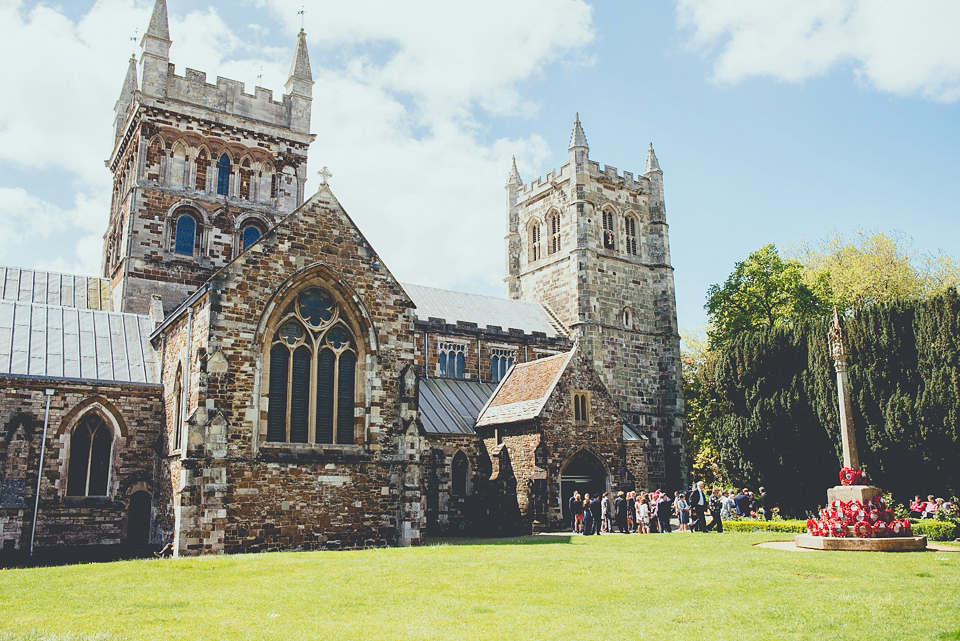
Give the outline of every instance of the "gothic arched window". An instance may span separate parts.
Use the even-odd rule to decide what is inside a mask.
[[[107,496],[113,435],[104,418],[98,412],[89,412],[82,418],[73,431],[70,440],[70,449],[68,467],[67,496],[81,497],[88,496]]]
[[[514,364],[514,352],[510,350],[500,349],[492,349],[491,370],[493,382],[499,382]]]
[[[254,223],[246,223],[241,229],[241,251],[245,251],[248,247],[261,238],[263,233],[260,227]]]
[[[637,228],[636,218],[632,215],[628,215],[625,220],[625,244],[627,253],[631,255],[638,255],[638,246],[636,230]]]
[[[218,168],[217,193],[219,195],[229,195],[229,182],[231,170],[231,164],[228,155],[225,153],[221,155],[217,164]]]
[[[353,336],[341,317],[341,312],[332,296],[321,288],[311,287],[301,292],[286,308],[271,342],[270,350],[267,442],[335,444],[354,445],[354,415],[358,351]]]
[[[604,210],[602,214],[603,224],[603,235],[602,244],[605,249],[614,249],[615,247],[614,235],[615,227],[615,222],[614,213],[609,210]]]
[[[560,215],[557,211],[550,214],[548,218],[549,235],[549,253],[552,254],[558,252],[561,246],[560,237]]]
[[[541,256],[541,231],[539,222],[534,221],[530,228],[530,262],[538,261]]]
[[[197,220],[192,213],[185,211],[176,216],[175,221],[174,253],[178,254],[191,256],[196,254],[199,244],[199,226]]]
[[[468,469],[468,461],[466,456],[462,451],[458,450],[453,459],[451,467],[451,494],[454,496],[465,496],[467,493],[466,488]]]

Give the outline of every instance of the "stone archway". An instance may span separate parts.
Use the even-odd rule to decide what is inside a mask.
[[[588,494],[592,497],[599,496],[609,488],[609,476],[604,465],[598,457],[588,450],[582,449],[576,452],[562,469],[560,478],[561,494],[561,507],[565,525],[570,522],[569,499],[575,491],[579,491],[581,495]]]

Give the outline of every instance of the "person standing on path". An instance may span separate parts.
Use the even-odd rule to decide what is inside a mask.
[[[598,535],[601,534],[603,516],[602,511],[602,503],[600,497],[596,497],[590,501],[590,509],[593,520],[593,533]]]
[[[703,532],[705,531],[705,514],[708,504],[708,497],[704,490],[704,485],[703,481],[698,481],[695,488],[690,492],[689,501],[693,517],[692,530]]]
[[[614,511],[616,524],[619,532],[622,533],[628,533],[627,527],[628,523],[627,504],[623,491],[619,491],[614,502]]]
[[[592,535],[594,524],[591,508],[592,503],[589,494],[585,494],[584,500],[581,507],[583,517],[582,526],[582,535]]]
[[[705,527],[704,532],[709,531],[715,528],[718,533],[723,533],[722,514],[723,504],[719,487],[715,487],[710,497],[708,507],[712,520],[710,524]]]
[[[670,520],[672,509],[672,501],[666,493],[662,493],[656,505],[657,518],[660,533],[668,533],[672,531]]]
[[[570,523],[572,532],[577,533],[577,517],[576,519],[577,512],[576,505],[579,503],[581,507],[581,515],[582,513],[582,500],[578,491],[575,491],[568,502],[568,509],[570,516]]]
[[[613,519],[612,504],[609,492],[604,492],[602,500],[603,530],[608,533],[613,533]]]
[[[773,512],[772,513],[773,505],[772,500],[764,487],[759,487],[760,496],[760,500],[762,519],[765,520],[772,520]]]

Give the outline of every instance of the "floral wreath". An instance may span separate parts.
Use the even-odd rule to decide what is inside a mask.
[[[862,484],[865,477],[864,473],[860,470],[849,467],[845,467],[840,472],[839,476],[841,485],[845,486]]]

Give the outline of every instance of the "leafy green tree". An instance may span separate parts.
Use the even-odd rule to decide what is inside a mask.
[[[768,244],[750,254],[746,260],[736,263],[734,270],[723,285],[710,285],[706,306],[712,327],[708,332],[710,348],[726,344],[740,333],[823,316],[829,311],[829,292],[822,291],[822,284],[804,282],[804,266],[797,261],[783,260],[774,244]]]
[[[935,254],[919,253],[913,249],[911,240],[900,232],[887,233],[881,232],[868,233],[859,228],[850,241],[835,232],[816,244],[802,244],[799,249],[791,253],[792,257],[804,265],[803,280],[807,285],[830,293],[830,303],[845,311],[862,308],[874,304],[925,298],[960,284],[960,269],[954,260],[941,252]]]
[[[715,352],[708,350],[705,338],[702,333],[683,332],[681,354],[685,416],[685,451],[689,459],[693,480],[704,480],[708,485],[727,484],[720,461],[707,413],[710,400],[709,392],[713,387],[711,376],[715,360]]]

